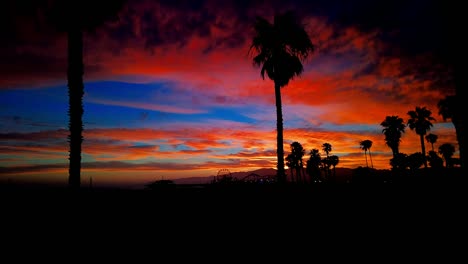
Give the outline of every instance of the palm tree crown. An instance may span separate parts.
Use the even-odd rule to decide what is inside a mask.
[[[305,154],[305,150],[302,145],[298,142],[293,142],[291,145],[291,150],[293,158],[293,163],[296,170],[296,178],[297,182],[301,182],[302,181],[301,176],[302,178],[303,161],[302,159]]]
[[[452,165],[451,159],[455,151],[455,147],[452,144],[448,143],[444,143],[439,147],[439,151],[438,151],[444,158],[446,165],[447,168],[451,167]]]
[[[302,63],[314,50],[314,46],[303,26],[299,21],[294,12],[289,11],[281,14],[275,14],[273,24],[261,17],[257,17],[254,27],[255,32],[250,49],[254,51],[253,64],[256,66],[261,66],[261,76],[265,80],[265,72],[270,79],[274,81],[277,119],[277,159],[278,181],[285,182],[284,163],[283,136],[283,125],[282,108],[280,88],[286,86],[290,80],[297,76],[301,75],[304,69]]]
[[[433,125],[431,122],[436,120],[430,115],[432,114],[430,110],[426,109],[426,107],[416,107],[416,109],[408,112],[408,114],[410,117],[408,121],[408,125],[410,129],[415,131],[420,137],[421,147],[424,158],[424,165],[427,169],[427,162],[425,156],[426,156],[424,138],[425,134],[430,130]]]
[[[365,151],[366,162],[366,166],[368,167],[367,160],[367,151],[369,151],[369,154],[371,163],[371,167],[373,168],[373,164],[371,154],[370,149],[372,146],[373,142],[370,140],[364,140],[360,142],[361,149]]]
[[[386,144],[391,148],[394,158],[399,152],[399,146],[402,134],[403,133],[404,133],[406,127],[404,123],[403,119],[397,116],[387,116],[383,122],[381,124],[384,128],[383,127],[382,134],[383,132],[385,136],[385,140]]]
[[[432,149],[433,152],[434,150],[434,142],[435,144],[438,138],[438,136],[434,134],[431,133],[427,135],[426,134],[425,138],[427,142],[431,143]]]
[[[322,146],[322,150],[325,152],[327,157],[329,156],[329,154],[332,150],[332,145],[329,143],[324,143]]]
[[[302,74],[303,70],[303,66],[301,61],[306,59],[314,50],[314,46],[303,26],[297,18],[294,12],[289,11],[282,14],[275,15],[273,24],[261,17],[258,17],[254,27],[256,33],[251,44],[251,49],[255,50],[257,54],[253,59],[254,65],[261,66],[261,74],[264,79],[266,72],[268,77],[281,87],[286,86],[291,79]]]

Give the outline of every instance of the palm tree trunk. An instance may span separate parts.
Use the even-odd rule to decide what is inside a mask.
[[[369,151],[369,156],[371,164],[371,168],[373,168],[373,164],[370,148]]]
[[[460,164],[462,168],[466,173],[466,169],[467,163],[465,150],[466,142],[465,137],[466,139],[466,133],[464,125],[462,122],[457,122],[458,124],[456,127],[456,131],[459,147]]]
[[[424,136],[422,133],[420,136],[420,139],[422,151],[424,163],[424,167],[427,168],[427,162],[425,150]]]
[[[455,127],[459,149],[460,163],[462,170],[466,173],[467,160],[466,157],[466,128],[468,124],[468,115],[466,115],[467,105],[464,100],[465,96],[462,95],[466,93],[466,88],[468,85],[468,80],[466,77],[466,61],[463,56],[460,56],[460,53],[466,54],[466,48],[467,42],[465,38],[460,38],[458,34],[453,35],[455,42],[454,52],[452,53],[454,62],[454,74],[456,102],[455,103],[455,112],[452,121]],[[459,23],[465,17],[450,14],[450,19],[459,19],[452,25],[462,25]],[[459,8],[457,12],[463,12]]]
[[[367,153],[367,151],[365,151],[365,154],[366,166],[368,168]]]
[[[302,177],[301,172],[299,167],[297,167],[296,170],[296,179],[297,183],[301,183],[302,181]]]
[[[285,183],[286,181],[284,166],[284,160],[283,137],[283,127],[282,106],[281,93],[280,89],[281,89],[280,85],[275,81],[275,97],[276,103],[277,125],[277,171],[278,175],[277,175],[279,184],[280,183]]]
[[[83,139],[82,135],[83,127],[82,119],[83,111],[83,103],[82,101],[84,93],[83,76],[84,69],[83,64],[83,45],[82,32],[79,27],[71,27],[68,31],[68,83],[69,105],[69,128],[70,134],[68,137],[70,149],[69,150],[69,186],[74,189],[80,188],[81,152],[81,147]]]

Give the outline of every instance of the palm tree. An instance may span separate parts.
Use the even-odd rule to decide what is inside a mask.
[[[367,155],[367,151],[369,151],[369,154],[371,163],[371,167],[373,168],[373,164],[371,154],[370,149],[372,146],[373,142],[370,140],[364,140],[360,142],[361,149],[363,149],[365,151],[366,165],[368,168]]]
[[[391,148],[393,154],[393,158],[395,158],[398,153],[399,155],[399,146],[401,139],[402,133],[406,132],[405,131],[405,125],[403,119],[397,116],[387,116],[383,122],[380,124],[385,128],[381,131],[383,132],[385,136],[385,141],[387,145]]]
[[[293,158],[293,163],[296,170],[296,181],[301,183],[302,179],[303,161],[302,159],[305,154],[305,150],[299,142],[293,142],[291,145],[291,150]]]
[[[318,182],[320,179],[320,171],[321,157],[318,149],[312,149],[309,154],[310,156],[309,160],[307,161],[307,165],[306,169],[308,174],[309,174],[311,183]]]
[[[332,145],[329,143],[324,143],[322,146],[322,150],[325,152],[327,157],[329,157],[329,154],[332,150]]]
[[[439,147],[439,154],[441,154],[444,158],[446,164],[446,168],[452,167],[452,164],[451,159],[455,151],[455,147],[451,144],[449,143],[445,143],[440,146]]]
[[[446,49],[441,49],[445,52],[444,57],[453,70],[451,76],[455,87],[453,95],[449,96],[442,100],[444,105],[450,108],[451,115],[443,118],[450,118],[455,128],[459,147],[460,164],[466,175],[467,158],[466,153],[466,139],[468,123],[468,115],[464,114],[468,105],[466,103],[466,89],[468,86],[468,78],[466,78],[466,60],[464,55],[466,50],[467,42],[465,38],[460,36],[460,30],[455,30],[462,26],[466,18],[464,14],[465,10],[462,5],[462,2],[450,1],[440,1],[441,5],[443,2],[442,8],[444,16],[441,21],[444,21],[442,31],[444,35],[445,45]],[[437,35],[437,33],[432,32],[432,35]]]
[[[295,77],[301,75],[304,69],[302,63],[314,50],[314,46],[303,26],[293,12],[287,12],[275,15],[273,23],[261,17],[257,17],[256,21],[254,25],[255,32],[250,49],[255,51],[253,62],[255,66],[261,66],[261,75],[264,80],[266,73],[270,79],[274,81],[277,121],[277,170],[279,182],[285,182],[284,163],[283,136],[283,124],[281,94],[280,88],[286,86]]]
[[[291,153],[289,154],[288,154],[285,160],[286,160],[286,166],[290,169],[291,181],[294,182],[294,172],[293,174],[294,166],[294,158],[292,153]]]
[[[411,153],[408,157],[407,155],[407,164],[411,171],[413,171],[413,172],[421,167],[424,163],[424,158],[422,154],[423,153],[417,152],[412,154]]]
[[[84,112],[83,107],[84,84],[83,81],[84,70],[83,55],[83,31],[92,30],[106,21],[116,19],[118,11],[122,8],[125,0],[107,1],[81,0],[62,1],[57,0],[53,1],[49,1],[46,10],[47,17],[51,23],[59,29],[67,33],[68,43],[68,69],[67,73],[69,102],[69,127],[70,135],[68,136],[69,144],[69,186],[74,189],[79,188],[81,183],[81,159],[83,123],[82,118]]]
[[[439,110],[439,114],[443,117],[444,121],[450,118],[456,130],[456,134],[459,147],[459,153],[461,164],[460,164],[463,169],[466,165],[465,148],[466,143],[465,139],[466,131],[465,133],[466,127],[463,121],[464,117],[466,120],[466,115],[464,115],[464,111],[460,111],[463,104],[460,99],[460,95],[455,96],[449,96],[439,101],[438,106]],[[459,79],[465,79],[464,77]]]
[[[323,160],[324,169],[326,170],[326,173],[329,178],[330,175],[330,171],[331,161],[329,159],[329,154],[332,150],[332,147],[330,143],[324,143],[322,146],[322,150],[326,153],[326,157]]]
[[[331,166],[333,166],[333,171],[334,177],[336,180],[336,166],[338,165],[339,161],[339,157],[335,155],[333,155],[329,157],[329,161]]]
[[[393,170],[402,171],[406,170],[408,167],[408,155],[404,153],[396,153],[392,159],[390,159],[390,165],[391,165]]]
[[[428,143],[431,143],[432,151],[434,151],[434,142],[435,144],[438,138],[438,136],[434,134],[430,133],[425,137],[425,138]]]
[[[432,168],[439,168],[443,167],[443,162],[442,158],[441,158],[436,154],[438,153],[434,151],[430,151],[429,150],[427,160],[428,158],[429,166]]]
[[[424,165],[427,169],[427,164],[425,148],[424,137],[428,131],[429,131],[433,125],[431,122],[436,120],[430,115],[432,114],[430,110],[426,109],[426,107],[416,107],[415,110],[408,111],[408,114],[410,117],[408,121],[408,125],[411,130],[415,130],[416,134],[420,135],[420,140],[422,152],[424,159]]]

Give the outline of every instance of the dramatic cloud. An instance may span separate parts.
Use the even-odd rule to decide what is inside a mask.
[[[271,20],[276,11],[292,9],[299,14],[316,48],[310,59],[304,62],[304,74],[282,89],[284,124],[284,146],[287,156],[292,142],[299,141],[308,152],[315,148],[320,150],[323,143],[333,144],[332,154],[340,157],[339,166],[351,168],[365,165],[364,154],[358,145],[361,140],[372,139],[373,164],[377,168],[389,168],[390,150],[385,144],[380,123],[389,115],[397,115],[406,120],[408,111],[418,106],[426,106],[437,120],[431,131],[439,136],[438,142],[456,144],[453,125],[442,121],[437,109],[438,100],[453,92],[453,70],[449,62],[450,32],[445,30],[446,5],[439,1],[345,1],[341,0],[315,1],[199,1],[173,0],[169,1],[129,0],[118,14],[119,20],[107,22],[84,34],[84,54],[85,72],[83,170],[85,175],[105,181],[132,182],[132,173],[147,181],[156,177],[184,177],[216,174],[217,169],[248,170],[265,167],[274,168],[276,164],[276,121],[274,87],[273,81],[260,78],[260,69],[253,66],[249,51],[255,17],[259,15]],[[68,97],[66,83],[67,55],[67,37],[49,24],[40,3],[22,6],[16,1],[6,1],[0,9],[0,34],[4,41],[0,42],[0,174],[8,176],[20,174],[54,175],[53,179],[66,179],[68,158],[67,125]],[[408,154],[420,151],[419,137],[408,128],[402,139],[400,150]]]

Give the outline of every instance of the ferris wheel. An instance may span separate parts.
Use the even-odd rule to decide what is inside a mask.
[[[232,176],[231,172],[227,169],[220,169],[218,172],[216,177],[216,181],[218,181],[224,178],[232,178]]]

